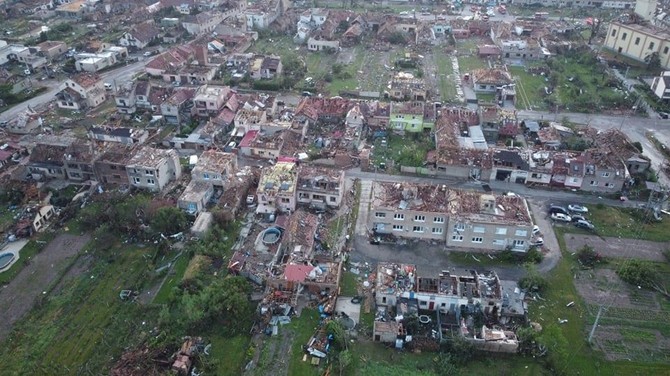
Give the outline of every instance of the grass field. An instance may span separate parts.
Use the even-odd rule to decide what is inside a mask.
[[[589,208],[588,218],[596,227],[598,235],[608,237],[616,237],[637,239],[661,242],[670,242],[670,221],[654,222],[656,221],[644,221],[645,217],[645,212],[639,209],[621,208],[594,205]],[[569,227],[568,231],[584,233],[573,227]]]
[[[314,367],[308,362],[302,362],[303,354],[302,346],[306,344],[313,334],[314,334],[319,322],[319,314],[317,310],[313,309],[303,309],[300,318],[294,318],[288,326],[288,329],[294,331],[294,337],[289,360],[288,374],[292,376],[308,376],[317,374]]]
[[[433,59],[436,65],[437,83],[442,100],[446,102],[455,100],[457,94],[453,66],[451,57],[446,54],[442,48],[433,48]]]
[[[583,301],[575,287],[574,276],[578,266],[576,260],[565,249],[565,242],[563,238],[563,229],[559,228],[556,233],[563,253],[563,257],[556,268],[548,276],[549,290],[541,295],[544,300],[537,300],[529,304],[529,320],[540,323],[543,327],[556,324],[559,318],[569,320],[566,324],[558,326],[568,345],[564,350],[563,365],[559,370],[568,374],[595,375],[660,375],[668,371],[668,366],[663,364],[629,361],[606,361],[602,353],[594,350],[586,341],[591,324],[595,318],[596,312]],[[572,307],[566,307],[569,302],[576,302]],[[607,322],[602,320],[601,325]]]
[[[181,281],[185,271],[189,264],[190,258],[185,255],[182,255],[176,260],[165,281],[161,288],[156,295],[152,303],[159,304],[163,304],[167,303],[171,293],[176,286],[178,286]]]
[[[386,147],[377,146],[373,157],[375,165],[379,165],[379,163],[384,162],[388,159],[395,161],[397,165],[404,166],[419,167],[424,165],[427,153],[435,148],[434,143],[432,138],[425,134],[421,133],[413,136],[407,135],[403,137],[395,135],[388,135]]]
[[[459,68],[461,75],[472,72],[474,70],[479,69],[488,68],[488,63],[484,60],[476,56],[459,56],[458,58],[459,64]]]
[[[535,110],[539,110],[546,109],[547,105],[543,100],[544,92],[544,87],[547,85],[543,76],[526,72],[526,69],[522,67],[510,67],[509,69],[516,82],[523,87],[518,89],[523,92],[517,100],[516,107],[521,109],[525,109],[529,107]]]
[[[148,279],[147,256],[153,253],[152,248],[123,247],[117,246],[107,255],[96,262],[89,271],[64,283],[59,293],[46,299],[24,320],[18,325],[8,341],[12,345],[3,347],[0,352],[6,361],[3,371],[4,375],[49,374],[59,369],[59,374],[99,374],[109,367],[111,361],[119,356],[127,346],[132,346],[156,324],[151,319],[151,308],[142,307],[135,303],[120,301],[119,292],[124,289],[140,290]]]

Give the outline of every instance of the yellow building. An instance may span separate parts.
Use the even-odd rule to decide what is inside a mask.
[[[670,70],[670,33],[662,29],[656,27],[637,24],[627,24],[619,22],[612,22],[609,26],[605,42],[604,47],[611,50],[616,53],[644,63],[646,58],[653,53],[657,53],[660,59],[661,66]]]

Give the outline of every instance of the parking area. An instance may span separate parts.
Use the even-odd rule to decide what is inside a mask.
[[[665,258],[662,252],[669,247],[667,243],[610,237],[601,237],[593,235],[579,234],[565,234],[566,247],[571,251],[575,251],[586,245],[592,246],[594,250],[606,257],[619,258],[632,258],[650,261],[660,262],[664,262]]]

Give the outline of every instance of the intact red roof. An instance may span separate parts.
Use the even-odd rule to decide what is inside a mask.
[[[284,271],[284,279],[288,281],[303,282],[309,274],[314,268],[313,266],[305,265],[299,265],[291,264],[287,265]]]
[[[240,142],[239,147],[249,147],[254,139],[255,139],[258,133],[258,131],[254,130],[252,131],[248,131]]]

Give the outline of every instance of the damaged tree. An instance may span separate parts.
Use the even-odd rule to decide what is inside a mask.
[[[593,39],[598,33],[600,29],[602,23],[602,19],[598,18],[593,18],[593,20],[591,24],[591,32],[588,41],[588,45],[591,45]]]
[[[655,291],[670,299],[670,293],[667,286],[665,286],[659,275],[655,272],[649,264],[634,259],[625,261],[618,267],[616,272],[619,277],[626,282],[640,287],[650,289]]]

